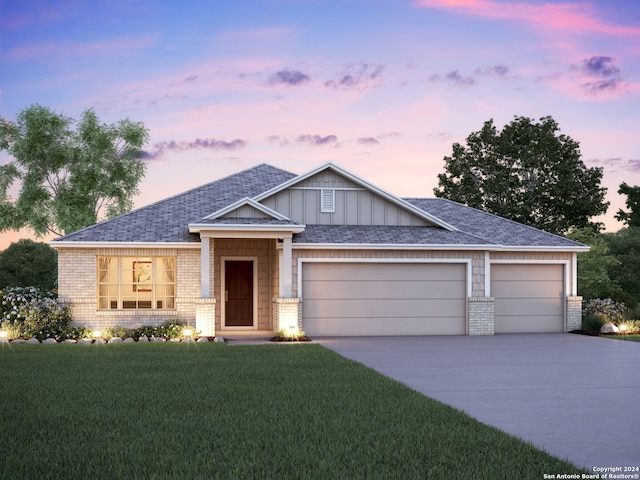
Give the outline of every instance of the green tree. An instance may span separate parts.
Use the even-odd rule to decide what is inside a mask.
[[[623,228],[617,232],[605,234],[605,238],[608,244],[610,252],[619,263],[616,265],[612,265],[608,267],[610,277],[615,279],[620,286],[623,292],[619,298],[613,297],[616,300],[624,302],[628,307],[634,307],[640,303],[640,228]]]
[[[626,212],[621,209],[619,209],[615,217],[618,221],[624,222],[629,227],[640,227],[640,186],[630,186],[624,181],[620,186],[618,192],[619,194],[623,194],[627,196],[626,205],[630,212]]]
[[[620,262],[611,253],[605,235],[596,231],[592,228],[588,227],[580,229],[572,230],[566,237],[576,241],[591,246],[590,251],[578,253],[578,270],[577,274],[578,292],[586,300],[597,298],[619,298],[621,294],[621,288],[617,281],[610,276],[610,269],[620,266]]]
[[[560,134],[558,125],[551,116],[540,118],[539,124],[527,117],[517,117],[500,131],[494,125],[492,120],[485,122],[482,129],[469,135],[464,146],[456,142],[452,148],[452,155],[444,157],[446,172],[438,175],[439,185],[434,190],[435,196],[449,199],[557,234],[564,234],[572,228],[582,228],[591,225],[589,218],[605,213],[609,204],[603,200],[607,189],[600,186],[603,173],[601,168],[587,168],[581,159],[579,144],[568,136]]]
[[[33,105],[18,113],[16,123],[0,118],[0,150],[7,150],[15,161],[0,168],[0,230],[28,227],[40,236],[50,233],[61,235],[94,224],[99,220],[127,212],[133,207],[132,199],[147,167],[142,161],[142,146],[148,141],[149,135],[143,124],[126,119],[110,125],[101,123],[93,109],[88,109],[83,112],[75,130],[72,127],[75,121],[41,105]],[[17,180],[22,186],[15,203],[10,200],[7,190]]]
[[[45,243],[24,239],[13,243],[0,253],[0,290],[10,287],[36,287],[42,290],[53,290],[57,285],[57,252]]]

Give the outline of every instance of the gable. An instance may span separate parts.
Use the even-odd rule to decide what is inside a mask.
[[[269,208],[300,224],[313,225],[368,225],[391,226],[435,226],[437,225],[413,212],[398,199],[385,195],[363,182],[358,183],[332,166],[323,169],[263,198],[259,201]]]
[[[246,197],[207,216],[203,220],[213,221],[219,219],[264,219],[289,220],[288,218],[247,197]]]
[[[271,216],[264,212],[259,210],[254,207],[250,205],[245,205],[235,209],[217,218],[252,218],[256,219],[261,218],[271,218]]]

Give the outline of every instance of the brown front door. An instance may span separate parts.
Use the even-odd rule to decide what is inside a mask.
[[[253,260],[225,260],[225,327],[253,327]]]

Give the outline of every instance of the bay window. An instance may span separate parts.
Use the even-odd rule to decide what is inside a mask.
[[[175,302],[176,279],[175,272],[175,257],[140,257],[118,256],[102,256],[97,258],[98,309],[104,310],[115,309],[175,309]]]

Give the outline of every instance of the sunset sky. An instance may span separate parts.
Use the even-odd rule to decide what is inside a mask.
[[[34,102],[77,119],[84,108],[94,108],[103,122],[112,123],[124,118],[143,122],[150,131],[148,170],[134,204],[141,206],[263,162],[301,174],[329,160],[396,195],[431,197],[453,142],[461,142],[491,118],[500,128],[518,115],[536,118],[552,115],[563,132],[579,142],[586,166],[602,166],[611,207],[603,220],[612,232],[623,226],[612,218],[625,201],[617,192],[620,183],[640,184],[640,2],[636,0],[519,0],[232,0],[185,1],[127,0],[0,0],[0,117],[11,119]],[[0,234],[0,249],[29,232]],[[11,161],[6,152],[1,152],[0,165]]]

